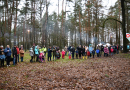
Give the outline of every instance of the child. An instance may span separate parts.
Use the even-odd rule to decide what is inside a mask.
[[[60,50],[58,50],[57,53],[57,59],[60,59]]]
[[[41,63],[42,61],[43,63],[44,57],[44,53],[42,52],[40,52],[39,58]],[[44,60],[44,62],[45,62],[45,61]]]
[[[99,56],[100,50],[98,49],[96,50],[97,56],[98,58]]]
[[[110,53],[111,51],[111,56],[113,56],[113,52],[114,50],[111,46]]]
[[[88,49],[87,51],[87,53],[88,59],[90,57],[90,53]]]
[[[65,53],[64,49],[62,49],[62,59],[64,59]]]
[[[32,49],[31,47],[29,52],[30,52],[31,59],[30,62],[33,62],[33,59],[34,53]]]
[[[93,57],[94,59],[95,51],[95,50],[93,48],[92,55],[93,53]]]
[[[78,50],[76,48],[76,59],[78,59]]]
[[[69,50],[69,54],[68,55],[70,60],[71,58],[71,52]]]
[[[23,48],[21,48],[20,52],[21,62],[23,62],[24,52]]]

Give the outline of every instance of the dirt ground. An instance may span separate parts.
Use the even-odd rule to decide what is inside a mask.
[[[75,59],[73,60],[66,59],[62,59],[52,62],[54,61],[42,63],[35,62],[33,63],[25,62],[21,62],[17,64],[19,65],[8,67],[0,68],[0,90],[53,90],[67,90],[65,89],[72,90],[130,90],[130,58],[128,58],[130,54],[120,54],[112,57],[108,57],[94,58],[90,58],[86,60]]]

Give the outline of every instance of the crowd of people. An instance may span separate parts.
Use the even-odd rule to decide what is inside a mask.
[[[73,46],[68,46],[70,47],[65,46],[62,50],[61,52],[58,46],[55,46],[51,47],[51,46],[47,49],[44,45],[43,47],[35,46],[35,44],[32,44],[34,45],[30,48],[29,53],[30,51],[30,62],[45,62],[45,58],[46,59],[49,61],[53,60],[54,61],[61,58],[64,59],[66,55],[67,57],[68,55],[69,59],[82,59],[80,58],[85,59],[95,57],[95,54],[97,54],[97,57],[101,57],[104,52],[104,57],[112,56],[117,53],[118,55],[119,53],[119,46],[117,45],[110,46],[104,45],[106,46],[100,45],[102,46],[98,45],[97,45],[96,49],[93,48],[91,44],[88,46],[83,46],[79,45],[75,50],[75,47]],[[21,62],[23,62],[24,53],[24,49],[22,44],[20,48],[18,46],[14,45],[14,48],[13,46],[12,51],[9,46],[8,44],[7,46],[4,50],[3,46],[0,47],[0,55],[1,67],[5,66],[4,65],[4,61],[6,60],[7,67],[10,66],[10,61],[13,61],[13,65],[18,65],[16,64],[20,61],[19,58],[21,59]],[[44,57],[48,56],[47,57],[47,58]],[[13,57],[10,56],[12,55]]]

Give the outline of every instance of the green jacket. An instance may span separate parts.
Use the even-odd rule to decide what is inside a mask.
[[[47,51],[47,50],[46,46],[44,49],[44,46],[41,50],[45,52]]]

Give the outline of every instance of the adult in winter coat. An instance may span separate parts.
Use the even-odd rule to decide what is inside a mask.
[[[91,45],[91,43],[89,46],[90,58],[93,50],[93,49]]]
[[[72,46],[71,49],[72,55],[72,59],[74,59],[75,48]]]
[[[16,46],[15,44],[13,48],[12,48],[13,60],[13,65],[17,64],[17,51]]]
[[[81,59],[82,49],[81,45],[78,46],[80,47],[77,47],[79,54],[79,59]]]
[[[85,57],[85,46],[83,46],[82,51],[83,60]]]
[[[32,48],[31,47],[29,51],[30,53],[31,58],[30,62],[33,62],[33,59],[34,53]]]
[[[116,48],[117,46],[117,54],[119,54],[119,46],[117,44]]]
[[[39,57],[39,51],[37,46],[36,45],[34,50],[35,52],[35,56],[37,56],[36,60],[38,63]]]
[[[4,62],[5,58],[3,46],[1,46],[0,49],[0,55],[1,67],[3,66],[4,68]]]
[[[17,45],[16,47],[17,53],[17,57],[16,57],[19,63],[19,49]]]
[[[56,47],[53,47],[52,51],[53,53],[53,62],[55,57],[55,61],[57,56],[56,53]]]
[[[44,51],[45,57],[46,55],[47,49],[44,44],[44,48],[43,46],[42,51]]]
[[[11,54],[11,48],[10,50],[9,45],[7,45],[7,46],[4,50],[5,56],[6,54],[7,63],[7,67],[10,66],[10,62]]]
[[[23,48],[20,48],[22,49],[18,52],[20,52],[21,62],[23,62],[24,52]]]
[[[103,50],[104,52],[104,47],[102,43],[101,47],[101,51],[100,55],[102,55]]]
[[[52,50],[51,47],[49,47],[48,52],[48,60],[49,62],[49,58],[51,62],[51,54]]]

